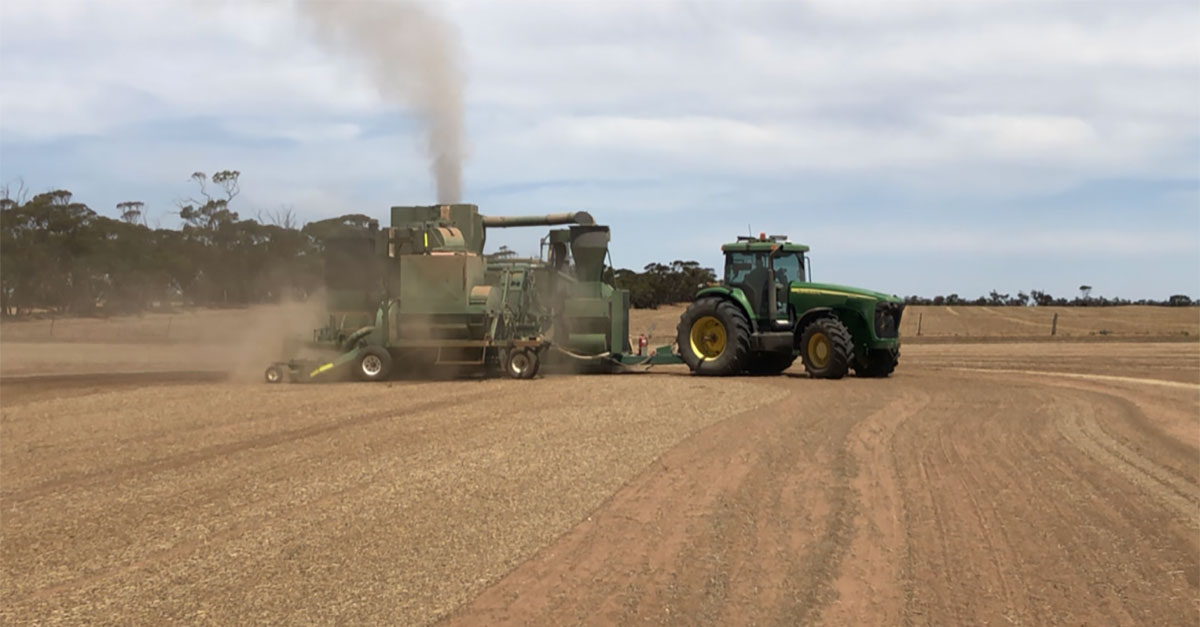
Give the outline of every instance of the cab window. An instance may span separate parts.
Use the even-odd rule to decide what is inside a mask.
[[[725,273],[727,284],[734,285],[746,283],[749,275],[757,269],[761,270],[765,269],[764,255],[746,252],[734,252],[727,255]]]
[[[773,264],[777,283],[787,284],[791,282],[805,280],[802,255],[801,253],[783,253],[774,258]]]

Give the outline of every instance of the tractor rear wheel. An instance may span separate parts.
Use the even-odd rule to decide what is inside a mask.
[[[390,353],[384,348],[377,346],[368,346],[363,349],[355,362],[355,376],[363,381],[372,382],[386,380],[390,374],[392,366],[392,359]]]
[[[817,378],[840,379],[848,372],[853,356],[853,346],[851,334],[842,322],[832,317],[816,319],[802,331],[800,339],[800,352],[805,368],[811,376]]]
[[[870,351],[862,365],[856,364],[854,367],[855,375],[859,377],[874,378],[883,378],[889,376],[896,368],[899,358],[898,352],[886,349]]]
[[[684,313],[677,328],[677,341],[681,357],[693,373],[712,376],[726,376],[741,374],[749,364],[750,352],[750,326],[748,318],[738,305],[725,299],[708,297],[699,299],[692,303]]]
[[[752,358],[748,371],[751,375],[766,376],[779,375],[789,368],[794,362],[796,358],[795,354],[791,352],[785,353],[769,353],[758,355]]]

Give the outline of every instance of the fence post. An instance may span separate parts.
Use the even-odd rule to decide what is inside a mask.
[[[49,333],[49,337],[53,338],[53,333],[56,319],[57,318],[52,316],[51,321],[51,323]]]
[[[173,320],[173,316],[172,316],[168,318],[168,322],[165,334],[165,338],[169,338],[170,328],[171,330],[171,324]]]
[[[1055,336],[1056,334],[1058,317],[1058,313],[1056,312],[1053,317],[1052,321],[1051,336]]]
[[[917,336],[920,336],[922,333],[923,317],[923,313],[919,313],[918,323]]]

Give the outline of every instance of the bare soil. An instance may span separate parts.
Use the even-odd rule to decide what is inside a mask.
[[[444,621],[454,625],[535,624],[832,624],[836,625],[1101,624],[1196,624],[1200,597],[1200,384],[1195,347],[1158,346],[1165,360],[1193,365],[1191,383],[1098,374],[1113,371],[1097,365],[1064,375],[988,370],[984,359],[972,371],[914,364],[887,381],[828,382],[789,378],[774,381],[789,393],[774,403],[714,424],[669,451],[580,524]]]
[[[149,361],[134,359],[147,346],[91,335],[99,342],[14,340],[5,327],[0,362],[0,620],[6,624],[314,623],[385,624],[1028,624],[1195,625],[1200,618],[1200,343],[978,343],[906,346],[898,371],[887,380],[811,381],[798,365],[782,377],[719,379],[691,377],[680,366],[627,376],[553,376],[540,379],[268,386],[225,375],[214,348],[212,367],[185,343],[162,345]],[[81,366],[62,346],[102,343]]]
[[[1105,307],[949,307],[911,306],[906,308],[901,323],[900,332],[906,343],[1002,341],[1108,341],[1112,340],[1167,341],[1173,340],[1196,341],[1200,338],[1200,307],[1162,307],[1140,306]],[[676,326],[686,304],[663,306],[656,310],[636,310],[632,317],[631,331],[635,336],[642,332],[652,336],[652,344],[665,344],[674,341]],[[1051,336],[1053,318],[1058,314],[1056,334]]]

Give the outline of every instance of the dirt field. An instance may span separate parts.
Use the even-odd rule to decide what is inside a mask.
[[[1075,307],[938,307],[913,306],[905,309],[900,329],[902,337],[909,343],[970,341],[1047,341],[1055,339],[1086,340],[1177,340],[1194,341],[1200,337],[1200,307],[1158,307],[1136,306],[1095,308]],[[671,305],[656,310],[635,312],[633,334],[651,332],[658,343],[668,343],[674,339],[675,330],[684,305]],[[1059,316],[1055,337],[1050,337],[1054,314]]]
[[[898,373],[888,380],[810,381],[798,366],[781,378],[700,379],[677,367],[641,375],[276,387],[225,377],[219,366],[250,360],[258,348],[232,358],[207,326],[196,324],[197,334],[147,344],[92,332],[45,342],[19,328],[0,329],[0,555],[3,559],[0,618],[5,623],[186,623],[495,624],[1059,624],[1196,625],[1200,611],[1200,342],[1051,342],[926,344],[906,346]]]

